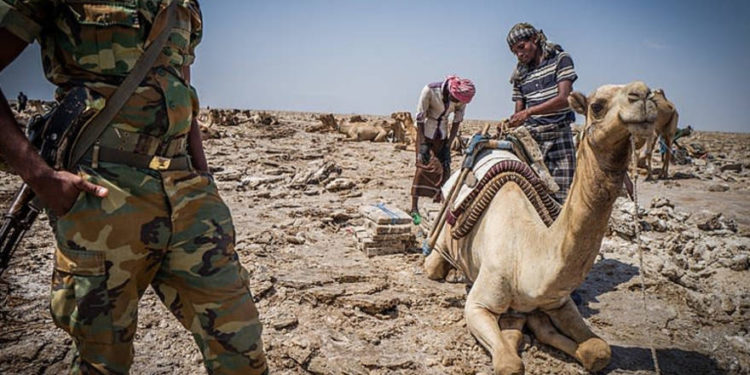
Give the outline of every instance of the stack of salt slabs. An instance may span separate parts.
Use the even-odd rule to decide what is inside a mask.
[[[368,256],[383,255],[388,254],[401,253],[416,246],[415,237],[412,231],[412,218],[405,212],[397,208],[388,206],[382,203],[374,205],[367,205],[359,207],[359,212],[364,216],[365,222],[363,226],[353,228],[357,243],[357,248],[361,250]]]

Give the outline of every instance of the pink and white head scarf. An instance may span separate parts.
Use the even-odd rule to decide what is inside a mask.
[[[462,103],[469,103],[472,99],[476,92],[474,84],[471,80],[451,75],[446,78],[449,93],[456,99]]]

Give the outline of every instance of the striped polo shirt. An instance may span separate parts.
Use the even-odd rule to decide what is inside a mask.
[[[525,75],[520,82],[514,83],[512,101],[523,100],[526,108],[541,104],[557,96],[559,91],[557,85],[560,81],[567,80],[574,82],[577,78],[572,59],[567,52],[560,52],[544,60],[536,67]],[[557,123],[570,123],[575,121],[575,115],[569,106],[556,112],[542,115],[533,115],[526,122],[532,125],[545,125]]]

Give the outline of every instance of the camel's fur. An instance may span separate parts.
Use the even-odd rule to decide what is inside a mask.
[[[347,135],[347,141],[363,141],[384,142],[392,127],[393,126],[383,119],[382,121],[370,122],[343,122],[339,123],[337,129],[339,132]]]
[[[394,143],[398,143],[404,145],[403,149],[407,149],[414,150],[417,138],[417,129],[414,124],[411,114],[408,112],[393,112],[390,117],[396,121],[393,129],[394,133]]]
[[[663,89],[655,89],[653,92],[655,101],[657,106],[657,118],[654,124],[654,130],[645,141],[645,147],[641,151],[639,158],[639,165],[645,165],[648,173],[647,180],[651,178],[652,174],[652,152],[660,135],[667,146],[667,151],[662,157],[662,166],[659,178],[668,178],[668,171],[671,160],[672,152],[672,144],[678,125],[679,115],[673,103],[666,98]],[[639,140],[636,147],[639,147],[643,140]]]
[[[332,132],[337,131],[338,127],[338,123],[333,114],[323,114],[325,115],[320,115],[318,119],[320,120],[321,124],[310,127],[305,130],[312,132]]]
[[[627,85],[609,85],[600,87],[587,98],[577,92],[571,94],[568,101],[576,111],[586,116],[585,136],[577,152],[577,168],[569,195],[557,220],[549,227],[545,226],[532,205],[517,185],[509,183],[500,189],[469,235],[458,240],[452,239],[450,225],[446,224],[435,246],[437,250],[449,254],[473,285],[467,297],[465,315],[469,330],[492,356],[494,372],[498,374],[523,374],[523,364],[517,352],[522,327],[527,323],[539,341],[555,347],[574,357],[589,371],[597,371],[608,365],[611,354],[609,346],[589,329],[569,296],[571,292],[583,282],[597,255],[615,199],[618,195],[629,164],[631,149],[629,136],[633,134],[646,135],[653,130],[656,108],[649,89],[643,82],[634,82]],[[449,266],[437,251],[427,257],[425,265],[428,276],[434,279],[444,278]]]

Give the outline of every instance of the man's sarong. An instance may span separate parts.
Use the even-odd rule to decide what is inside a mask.
[[[556,124],[537,126],[528,126],[530,132],[532,136],[537,142],[544,157],[544,162],[558,185],[561,189],[553,195],[560,204],[564,203],[572,183],[576,165],[575,154],[575,146],[571,129],[569,124],[565,123]]]
[[[430,197],[437,201],[441,201],[441,187],[450,175],[450,150],[445,140],[434,140],[426,139],[425,145],[428,144],[430,157],[428,163],[422,163],[419,157],[416,163],[416,169],[411,192],[412,196]]]

